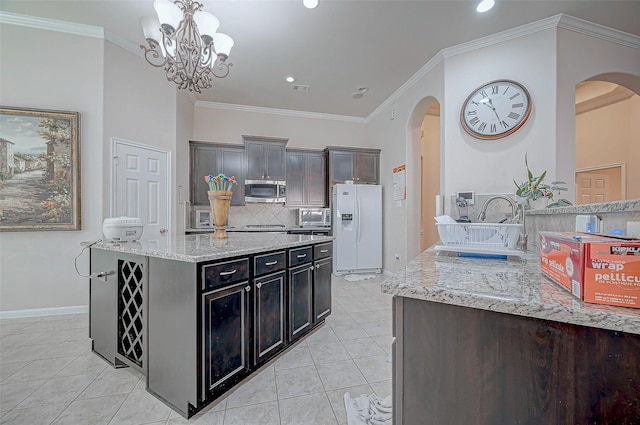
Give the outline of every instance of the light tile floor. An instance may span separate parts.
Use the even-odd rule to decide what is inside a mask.
[[[242,385],[215,406],[206,408],[188,421],[145,391],[145,378],[129,368],[114,369],[90,350],[87,314],[0,320],[0,424],[7,425],[63,425],[174,425],[181,424],[216,425],[324,425],[347,424],[343,396],[347,391],[353,396],[375,393],[384,398],[391,394],[391,365],[388,361],[391,345],[391,297],[380,292],[380,284],[385,276],[379,275],[372,279],[353,282],[334,276],[332,280],[333,310],[325,325]]]

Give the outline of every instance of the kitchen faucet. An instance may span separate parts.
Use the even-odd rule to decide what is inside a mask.
[[[518,205],[512,198],[505,195],[496,195],[487,199],[482,206],[481,211],[478,217],[479,221],[486,221],[486,212],[489,204],[495,200],[503,199],[510,204],[512,211],[512,216],[516,223],[522,224],[523,228],[519,235],[516,247],[521,250],[527,252],[527,242],[528,236],[525,232],[525,217],[523,205]]]

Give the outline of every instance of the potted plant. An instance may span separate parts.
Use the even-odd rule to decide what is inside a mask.
[[[543,207],[550,208],[573,205],[568,199],[561,198],[554,201],[554,197],[559,196],[560,192],[568,190],[565,182],[554,181],[549,184],[544,182],[547,173],[546,169],[540,176],[535,176],[529,167],[528,163],[527,154],[525,154],[525,162],[527,173],[527,181],[520,183],[514,180],[516,187],[516,196],[520,205],[525,209],[530,209],[534,208],[534,201],[543,200],[547,204]]]

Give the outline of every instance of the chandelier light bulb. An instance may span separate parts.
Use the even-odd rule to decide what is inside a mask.
[[[164,31],[168,34],[172,34],[178,27],[183,16],[182,12],[178,6],[169,0],[154,0],[154,8],[158,16],[159,21],[162,25]]]
[[[303,4],[306,8],[313,9],[317,7],[319,3],[319,0],[303,0]]]
[[[220,25],[220,23],[217,17],[210,13],[202,11],[195,11],[193,17],[201,37],[207,45],[211,43]]]
[[[482,0],[478,5],[476,11],[477,9],[477,12],[481,13],[485,12],[489,10],[495,5],[495,1],[493,0]]]

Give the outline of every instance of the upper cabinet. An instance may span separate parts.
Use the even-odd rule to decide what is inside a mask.
[[[287,206],[315,206],[322,207],[326,205],[326,154],[322,151],[305,150],[301,149],[297,150],[292,149],[287,151],[287,168],[286,172],[287,188]]]
[[[329,184],[331,186],[338,183],[343,183],[350,180],[357,184],[379,184],[380,180],[379,167],[379,163],[380,149],[358,148],[353,148],[329,146],[325,149],[328,153],[328,162]]]
[[[222,173],[229,177],[234,176],[238,184],[233,187],[231,205],[236,206],[244,205],[244,151],[243,146],[200,142],[190,142],[190,198],[192,205],[209,205],[208,194],[208,184],[204,181],[204,176],[209,175],[217,175]]]
[[[243,136],[245,146],[246,180],[285,180],[286,176],[286,144],[289,139],[272,138],[253,136]]]

